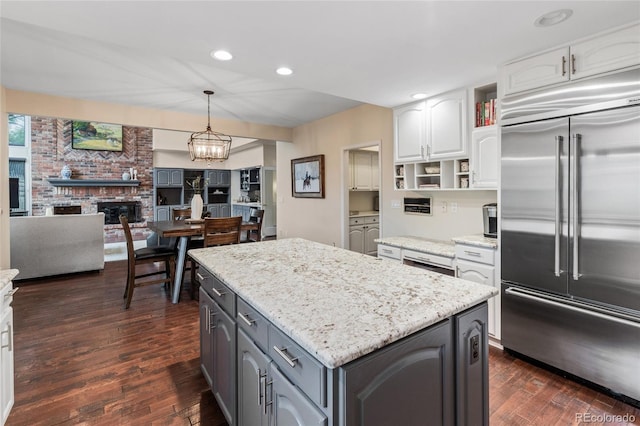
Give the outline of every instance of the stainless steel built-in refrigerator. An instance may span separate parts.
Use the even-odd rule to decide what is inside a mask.
[[[507,348],[587,380],[625,397],[640,401],[640,70],[638,69],[564,85],[543,91],[504,98],[502,102],[501,169],[502,343]]]

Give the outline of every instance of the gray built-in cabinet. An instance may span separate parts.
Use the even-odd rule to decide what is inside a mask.
[[[242,426],[311,425],[358,425],[377,426],[401,424],[407,426],[430,424],[449,425],[488,425],[487,329],[487,304],[483,303],[337,368],[327,368],[202,266],[197,274],[200,281],[201,368],[229,424]]]
[[[202,194],[204,205],[204,211],[208,211],[211,217],[227,217],[231,216],[230,197],[230,188],[231,174],[230,170],[204,170],[161,168],[155,168],[153,173],[154,193],[154,221],[172,220],[172,209],[185,207],[190,205],[194,192],[188,183],[199,175],[206,183]]]

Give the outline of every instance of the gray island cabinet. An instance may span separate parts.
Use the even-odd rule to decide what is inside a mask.
[[[247,426],[328,425],[488,425],[488,381],[487,300],[497,292],[491,287],[398,264],[390,264],[369,256],[297,238],[283,240],[192,250],[188,253],[199,263],[200,300],[201,368],[229,424]]]

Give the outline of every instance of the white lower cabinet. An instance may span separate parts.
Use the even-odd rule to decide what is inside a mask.
[[[382,244],[378,244],[377,248],[378,258],[385,260],[389,260],[398,262],[402,262],[401,248]]]
[[[0,424],[4,425],[14,404],[14,358],[13,335],[13,310],[11,306],[13,299],[13,295],[19,288],[14,289],[11,281],[7,281],[0,289],[0,396],[1,418]]]
[[[488,248],[456,243],[456,277],[479,283],[488,285],[499,288],[496,278],[496,249]],[[500,294],[488,299],[488,334],[497,339],[500,339]]]
[[[368,216],[364,217],[350,218],[349,239],[349,249],[355,252],[376,256],[378,252],[375,240],[379,238],[379,216]]]
[[[0,374],[1,382],[0,397],[2,412],[2,424],[4,424],[14,404],[14,367],[13,344],[13,310],[10,306],[8,309],[4,309],[0,323],[1,337],[0,360]]]

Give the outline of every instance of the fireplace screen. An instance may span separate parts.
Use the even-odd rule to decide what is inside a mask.
[[[132,223],[142,221],[141,205],[139,202],[128,202],[98,202],[97,207],[98,212],[103,212],[105,215],[105,224],[119,224],[119,216],[122,214],[126,215],[129,222]]]

